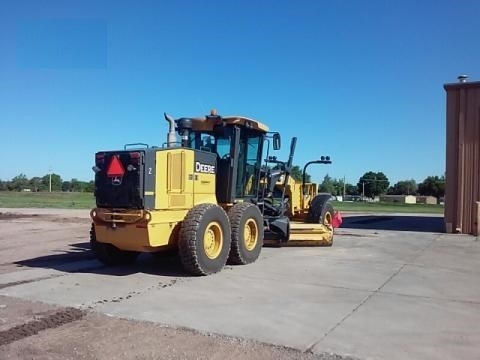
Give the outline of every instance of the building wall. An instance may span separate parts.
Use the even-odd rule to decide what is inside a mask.
[[[465,82],[467,83],[446,84],[444,87],[446,91],[446,181],[445,208],[445,226],[447,232],[457,232],[471,234],[476,234],[478,226],[478,217],[476,209],[477,203],[480,199],[480,82]]]
[[[433,196],[417,196],[416,198],[416,202],[419,204],[427,204],[432,205],[437,204],[437,198]]]
[[[382,195],[384,196],[380,196],[380,201],[385,202],[397,202],[411,204],[415,204],[416,202],[416,197],[411,195]]]

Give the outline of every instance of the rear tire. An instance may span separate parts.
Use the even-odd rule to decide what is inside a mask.
[[[109,266],[128,265],[135,261],[139,254],[138,252],[121,250],[111,244],[107,243],[103,243],[96,240],[95,227],[92,223],[90,234],[90,245],[96,256],[101,262]]]
[[[180,258],[185,270],[194,275],[208,275],[220,271],[226,263],[230,248],[231,238],[229,221],[227,215],[223,209],[217,205],[213,204],[201,204],[190,209],[182,223],[179,234],[178,245]]]
[[[231,246],[228,263],[234,265],[244,265],[256,261],[260,253],[263,246],[264,233],[263,218],[258,207],[250,203],[237,203],[230,209],[228,214],[231,227]]]

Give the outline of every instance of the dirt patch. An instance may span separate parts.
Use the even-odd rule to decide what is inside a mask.
[[[13,220],[17,219],[34,218],[44,218],[45,216],[46,215],[32,214],[22,214],[6,212],[0,212],[0,220]]]
[[[74,223],[87,224],[91,223],[91,218],[75,217],[70,217],[59,214],[47,214],[25,213],[4,212],[0,212],[0,221],[27,220],[44,221],[49,222],[70,223]],[[42,229],[36,229],[40,231]]]
[[[211,334],[203,334],[185,329],[174,329],[147,322],[120,319],[90,312],[80,320],[69,322],[62,326],[39,332],[36,336],[30,336],[3,346],[0,350],[4,359],[16,360],[30,358],[40,360],[81,359],[93,360],[112,359],[124,360],[131,359],[234,359],[240,360],[261,359],[272,359],[285,360],[289,359],[310,360],[348,360],[353,359],[333,354],[316,354],[306,353],[293,349],[280,346],[275,346],[242,339],[233,338]]]
[[[93,221],[89,218],[71,217],[72,218],[66,217],[59,217],[54,220],[58,221],[57,220],[64,222],[80,223],[91,224],[92,222]]]
[[[73,308],[64,308],[39,302],[34,302],[14,297],[0,296],[0,339],[0,359],[5,360],[21,360],[25,359],[48,360],[79,359],[94,360],[165,359],[181,359],[185,360],[196,359],[234,359],[238,360],[263,359],[285,360],[289,359],[308,360],[353,360],[353,358],[328,353],[320,354],[305,353],[294,349],[209,333],[204,333],[182,328],[172,328],[149,322],[117,318],[90,311],[84,311]]]
[[[0,284],[0,289],[2,289],[8,287],[14,286],[36,282],[47,279],[52,278],[52,276],[45,276],[47,277],[42,277],[33,279],[17,281],[7,283],[3,284]],[[1,339],[0,341],[1,343]]]
[[[0,333],[16,326],[21,325],[40,318],[44,316],[52,314],[60,310],[62,308],[55,305],[52,305],[39,302],[34,302],[12,297],[4,296],[0,296]]]
[[[14,327],[4,331],[0,331],[0,346],[8,344],[13,342],[36,334],[44,330],[58,327],[63,325],[80,319],[85,315],[84,311],[74,308],[67,308],[53,314],[45,316],[37,320],[34,320]]]

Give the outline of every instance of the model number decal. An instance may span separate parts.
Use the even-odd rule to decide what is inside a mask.
[[[195,172],[206,173],[211,174],[215,174],[215,165],[203,164],[197,161],[196,163],[195,161]]]

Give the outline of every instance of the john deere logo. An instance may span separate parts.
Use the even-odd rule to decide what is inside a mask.
[[[205,173],[210,174],[215,174],[215,165],[203,164],[197,161],[195,164],[195,172]]]
[[[117,186],[118,186],[122,184],[122,179],[124,178],[116,176],[112,178],[112,185]]]
[[[118,186],[122,184],[123,175],[125,174],[125,170],[121,161],[119,155],[113,155],[108,168],[107,172],[107,176],[111,178],[111,182],[113,186]]]

